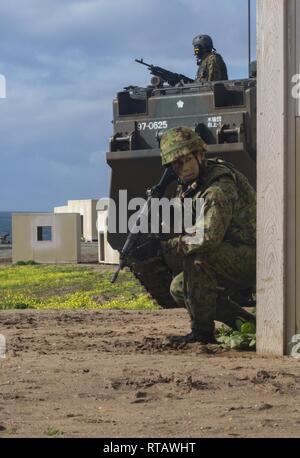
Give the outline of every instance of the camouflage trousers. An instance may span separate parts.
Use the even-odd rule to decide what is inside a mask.
[[[227,295],[255,286],[256,278],[256,251],[254,247],[238,244],[223,242],[215,252],[208,254],[195,254],[186,256],[182,259],[183,271],[174,278],[170,287],[170,293],[178,305],[186,307],[190,317],[192,330],[195,335],[204,336],[211,335],[214,330],[214,321],[220,321],[235,329],[237,320],[249,321],[250,314],[237,304],[224,300],[225,295],[219,292],[225,290]]]

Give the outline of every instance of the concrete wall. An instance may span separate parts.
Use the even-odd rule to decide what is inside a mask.
[[[60,213],[69,213],[69,209],[67,204],[66,206],[55,207],[54,210],[54,212],[55,214]]]
[[[300,164],[299,101],[292,97],[293,86],[292,81],[294,75],[300,73],[300,0],[257,0],[257,57],[258,102],[257,163],[258,178],[257,189],[258,216],[257,313],[257,348],[259,353],[265,354],[280,355],[289,353],[289,343],[294,335],[300,333],[300,237],[300,188],[299,184]]]
[[[98,249],[99,263],[108,264],[119,264],[119,252],[113,249],[108,242],[107,237],[108,228],[107,226],[108,210],[97,211],[98,215],[97,225],[98,229]],[[101,236],[103,238],[101,241]]]
[[[289,220],[288,231],[287,249],[288,259],[288,281],[286,287],[287,291],[286,300],[287,304],[286,317],[286,330],[285,334],[287,343],[294,334],[300,334],[300,184],[299,180],[300,174],[300,68],[300,0],[290,0],[288,4],[287,20],[288,24],[287,67],[287,89],[288,93],[287,100],[287,156],[288,154],[287,169],[288,173],[287,182],[288,222]],[[290,97],[291,91],[294,96],[295,82],[295,77],[297,81],[298,93],[298,99]]]
[[[76,263],[80,262],[80,214],[60,214],[38,213],[34,214],[28,213],[13,214],[12,221],[12,229],[13,249],[12,254],[13,262],[33,260],[40,263]],[[38,226],[50,226],[52,229],[52,241],[38,241],[37,230]]]
[[[69,200],[67,206],[57,207],[54,208],[54,214],[63,213],[78,213],[83,216],[83,236],[86,241],[90,241],[97,240],[98,236],[96,225],[97,215],[96,209],[96,205],[98,201],[93,199],[91,200]]]
[[[98,251],[99,263],[108,264],[119,264],[119,252],[113,249],[108,242],[107,238],[108,232],[108,218],[109,198],[103,198],[98,201],[96,208],[97,212],[97,219],[98,241]]]

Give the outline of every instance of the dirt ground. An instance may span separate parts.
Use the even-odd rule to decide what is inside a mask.
[[[6,359],[0,359],[0,437],[34,437],[47,436],[74,437],[285,437],[298,437],[300,426],[300,361],[288,358],[263,358],[251,353],[221,352],[214,346],[203,347],[197,343],[178,348],[170,346],[167,336],[188,333],[188,322],[185,310],[146,312],[108,310],[73,312],[55,312],[27,311],[1,311],[0,316],[0,333],[6,337],[7,345]]]

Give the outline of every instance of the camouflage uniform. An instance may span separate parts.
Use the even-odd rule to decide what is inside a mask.
[[[163,248],[166,258],[174,258],[182,262],[182,271],[173,279],[170,289],[171,294],[178,304],[187,308],[190,317],[193,334],[202,340],[209,340],[214,328],[214,320],[222,321],[233,328],[237,327],[237,320],[248,321],[250,316],[240,306],[224,302],[224,294],[220,295],[220,291],[226,291],[226,295],[254,286],[256,275],[256,207],[255,193],[248,180],[231,165],[222,161],[202,161],[199,177],[196,182],[189,187],[192,192],[193,204],[197,198],[205,198],[204,211],[204,237],[201,243],[189,244],[185,234],[163,243]],[[196,139],[195,134],[188,128],[176,128],[169,131],[163,138],[161,143],[163,164],[167,165],[177,158],[190,152],[195,152],[195,147],[201,150],[205,145],[200,138]],[[185,185],[178,187],[177,195],[182,197],[187,190]]]
[[[210,52],[202,59],[198,69],[195,81],[197,82],[218,81],[228,80],[228,76],[227,69],[226,65],[221,55],[214,52]]]

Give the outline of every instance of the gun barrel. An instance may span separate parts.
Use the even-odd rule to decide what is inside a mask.
[[[116,281],[121,270],[121,265],[119,265],[117,270],[114,273],[111,279],[111,283],[114,284]]]
[[[136,62],[145,66],[149,69],[152,75],[159,77],[163,81],[168,83],[169,85],[174,86],[181,81],[182,81],[186,84],[195,82],[191,78],[187,77],[184,75],[172,72],[162,67],[152,65],[145,62],[144,61],[142,57],[139,61],[139,59],[135,59],[135,63]]]
[[[129,234],[120,255],[120,262],[118,267],[116,271],[113,275],[111,279],[111,284],[115,283],[117,279],[120,272],[128,265],[127,263],[128,257],[137,244],[140,239],[141,234],[136,232],[136,228],[139,228],[141,220],[146,217],[148,219],[148,214],[151,208],[151,199],[154,197],[162,197],[168,185],[176,179],[176,175],[171,167],[165,170],[165,171],[159,183],[150,190],[149,189],[148,198],[140,212],[140,213],[134,226],[130,230]]]
[[[142,57],[139,61],[139,59],[135,59],[135,63],[136,62],[143,65],[147,66],[148,68],[152,68],[152,65],[148,64],[145,62],[144,61]]]

